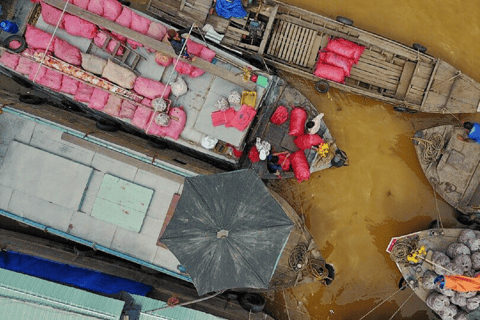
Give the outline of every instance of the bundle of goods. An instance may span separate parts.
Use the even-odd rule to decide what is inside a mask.
[[[209,62],[212,62],[216,54],[213,50],[209,49],[205,46],[196,42],[187,39],[186,46],[188,54]],[[186,75],[193,78],[203,75],[205,71],[195,67],[185,62],[178,60],[177,64],[175,69],[178,73]]]
[[[428,270],[423,273],[421,284],[426,291],[430,292],[426,301],[427,305],[444,319],[467,319],[466,315],[480,307],[480,296],[477,291],[469,291],[459,290],[455,291],[447,287],[441,288],[435,280],[440,275],[450,276],[452,274],[462,276],[474,277],[478,276],[480,269],[480,231],[466,229],[461,232],[456,242],[450,243],[445,252],[439,251],[434,251],[431,259],[434,266],[434,271]],[[445,271],[450,269],[451,273]]]
[[[353,64],[357,64],[365,48],[365,47],[354,43],[345,39],[339,38],[328,41],[329,42],[323,51],[319,51],[319,56],[314,73],[315,76],[341,83],[344,83],[346,77],[350,76],[350,72]]]

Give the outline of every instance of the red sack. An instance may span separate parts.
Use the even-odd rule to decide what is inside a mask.
[[[348,40],[341,38],[337,40],[346,46],[348,46],[354,49],[355,50],[354,57],[354,63],[357,64],[359,60],[365,49],[365,46],[362,46]]]
[[[123,7],[121,3],[116,0],[103,0],[103,17],[111,21],[115,21],[120,15],[123,9]]]
[[[65,94],[75,95],[78,90],[79,84],[80,82],[77,80],[67,76],[64,76],[62,80],[62,84],[60,90],[60,92],[67,93]]]
[[[342,68],[326,64],[323,63],[319,61],[316,66],[316,70],[314,71],[314,75],[322,78],[340,83],[344,83],[345,74]]]
[[[193,41],[189,39],[187,39],[186,45],[188,53],[197,56],[199,56],[202,50],[205,46],[199,43]]]
[[[42,2],[41,3],[41,12],[42,18],[45,22],[46,23],[53,26],[56,26],[61,16],[62,12],[63,11],[56,8]],[[66,14],[65,13],[59,25],[59,28],[64,29],[64,19]]]
[[[212,50],[207,48],[208,47],[203,47],[201,51],[199,56],[200,58],[209,62],[212,62],[216,54],[216,52]]]
[[[340,38],[330,40],[325,49],[327,51],[333,52],[337,54],[345,57],[354,60],[354,63],[357,63],[359,59],[365,48],[365,47],[356,44],[350,41]]]
[[[149,107],[151,107],[151,104],[152,100],[147,98],[144,98],[141,102],[142,105]]]
[[[319,55],[319,61],[320,61],[326,64],[338,67],[343,69],[344,73],[347,77],[351,75],[350,74],[351,68],[354,62],[354,59],[350,59],[336,54],[332,52],[320,52]]]
[[[87,10],[91,12],[100,16],[103,16],[104,12],[103,4],[103,0],[90,0],[88,5]]]
[[[171,90],[171,86],[169,84],[167,87],[162,83],[158,81],[138,76],[135,81],[134,89],[138,94],[150,99],[154,99],[161,96],[167,99],[170,94]]]
[[[47,68],[43,66],[40,67],[40,64],[36,62],[32,62],[31,71],[30,69],[29,78],[32,82],[33,81],[37,82],[46,74]]]
[[[291,112],[291,116],[289,128],[289,135],[294,136],[299,136],[304,134],[305,127],[305,123],[307,119],[307,115],[306,111],[302,108],[294,108]]]
[[[93,86],[80,82],[78,89],[75,95],[74,100],[81,102],[89,102],[90,99],[92,95],[94,88]]]
[[[139,15],[134,12],[132,12],[132,22],[130,27],[132,30],[140,33],[146,35],[148,32],[151,22],[149,19]]]
[[[171,118],[170,124],[167,128],[169,129],[165,132],[165,135],[174,139],[175,140],[177,140],[184,129],[186,122],[186,113],[182,107],[175,107],[170,109],[169,114]]]
[[[110,95],[110,94],[103,90],[96,88],[95,87],[89,101],[88,107],[97,110],[102,110],[105,106]]]
[[[127,119],[132,119],[135,113],[137,106],[135,105],[131,102],[127,100],[123,100],[122,103],[120,113],[119,117]]]
[[[106,104],[102,111],[110,115],[115,117],[119,117],[122,103],[122,99],[112,94],[109,95],[109,96]]]
[[[150,108],[138,106],[136,110],[132,119],[131,124],[139,128],[146,130],[153,112]]]
[[[229,125],[235,116],[236,112],[234,108],[230,108],[224,111],[219,110],[221,111],[212,112],[211,114],[212,124],[214,127],[227,124],[228,123]]]
[[[290,162],[296,178],[299,183],[305,180],[308,180],[310,176],[310,170],[308,162],[306,158],[303,150],[298,150],[289,156]]]
[[[181,74],[188,75],[193,71],[193,66],[183,61],[179,60],[175,68],[176,71]]]
[[[281,166],[282,171],[289,171],[291,166],[291,162],[289,157],[290,155],[291,154],[283,153],[278,153],[280,154],[275,154],[279,159],[277,163]]]
[[[240,131],[242,131],[246,129],[253,119],[256,114],[256,110],[246,105],[242,105],[241,109],[237,112],[234,118],[230,123],[231,126],[236,128]]]
[[[89,3],[90,0],[73,0],[72,2],[74,5],[79,7],[85,10],[87,10]]]
[[[55,38],[54,43],[54,55],[58,58],[66,62],[76,66],[80,66],[82,62],[82,58],[79,49],[66,41],[59,38]]]
[[[17,67],[16,67],[15,71],[22,74],[27,75],[29,75],[32,66],[34,62],[25,55],[29,54],[29,55],[34,53],[34,49],[28,48],[22,52],[22,56],[20,56]]]
[[[53,51],[53,45],[54,43],[52,39],[53,35],[49,33],[43,31],[32,26],[27,24],[27,29],[25,35],[26,42],[28,46],[29,47],[35,49],[39,49],[46,50],[48,45],[50,42],[49,51]]]
[[[127,28],[130,28],[132,23],[132,10],[125,6],[124,6],[120,15],[115,21],[117,23]]]
[[[284,123],[288,118],[289,114],[287,108],[283,106],[279,106],[275,111],[269,120],[273,123],[277,125],[280,125]]]
[[[96,25],[87,21],[72,15],[69,15],[64,18],[65,24],[65,31],[71,35],[83,37],[89,39],[93,39],[97,33],[98,29]]]
[[[256,146],[253,146],[250,150],[248,154],[248,156],[249,158],[252,163],[256,163],[256,162],[260,161],[258,149],[257,150]]]
[[[309,149],[313,146],[322,144],[324,141],[319,135],[315,134],[304,134],[294,139],[294,143],[296,144],[298,148],[302,150]]]
[[[198,77],[204,74],[205,72],[205,71],[196,67],[191,68],[193,69],[191,73],[190,72],[189,77],[194,78]]]
[[[165,55],[159,52],[156,52],[155,57],[155,61],[156,63],[165,67],[167,67],[172,63],[173,59],[172,57]]]
[[[18,66],[20,57],[18,55],[9,53],[10,52],[4,51],[1,57],[0,58],[0,63],[13,70],[15,70],[17,67]]]
[[[162,40],[165,36],[167,32],[167,27],[160,23],[156,22],[151,22],[147,34],[148,36],[157,40],[162,41]]]

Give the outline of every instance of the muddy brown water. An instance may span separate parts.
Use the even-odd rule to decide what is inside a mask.
[[[320,246],[327,261],[336,267],[336,278],[330,286],[308,285],[276,294],[271,306],[278,319],[359,319],[398,289],[400,274],[385,249],[392,237],[425,229],[432,220],[437,218],[437,206],[445,226],[456,226],[453,209],[439,198],[437,203],[434,194],[419,165],[411,139],[416,130],[440,124],[459,123],[453,116],[425,114],[406,115],[395,113],[391,106],[333,89],[327,94],[316,93],[311,82],[287,74],[289,81],[310,99],[325,116],[325,120],[340,148],[346,151],[350,159],[350,166],[337,169],[332,169],[313,174],[310,180],[301,184],[291,181],[282,181],[276,186],[284,197],[299,211],[306,215],[307,226]],[[333,18],[339,15],[351,18],[357,27],[379,34],[408,45],[418,42],[426,46],[429,54],[442,59],[480,82],[480,8],[477,1],[448,0],[443,2],[407,0],[403,1],[383,0],[358,1],[350,0],[325,1],[321,0],[291,0],[286,2]],[[423,302],[414,295],[405,304],[393,319],[424,319],[435,318]],[[389,319],[412,293],[411,289],[400,292],[364,319]],[[480,116],[461,114],[460,120],[480,120]]]

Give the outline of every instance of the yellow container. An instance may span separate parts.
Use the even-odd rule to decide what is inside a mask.
[[[244,105],[250,106],[254,108],[255,108],[256,102],[256,92],[254,91],[243,91],[241,100],[241,104]]]

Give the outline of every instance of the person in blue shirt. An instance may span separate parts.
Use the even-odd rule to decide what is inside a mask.
[[[176,54],[188,60],[193,61],[195,60],[194,56],[189,55],[187,51],[187,49],[185,45],[186,39],[182,37],[183,34],[188,33],[189,33],[190,29],[191,28],[186,28],[177,31],[173,29],[169,29],[166,36],[168,40],[173,48]]]
[[[465,141],[467,142],[471,140],[480,143],[480,124],[476,123],[468,122],[464,122],[463,127],[467,130],[468,138],[463,138],[463,137],[459,135],[457,136],[460,140]]]

